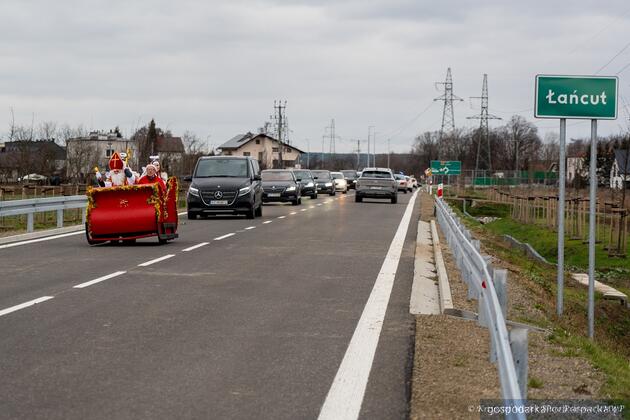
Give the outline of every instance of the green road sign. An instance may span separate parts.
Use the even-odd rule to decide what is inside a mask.
[[[433,175],[461,175],[461,161],[441,161],[435,160],[431,162],[431,169]]]
[[[617,119],[617,101],[618,77],[578,76],[565,76],[537,75],[535,86],[536,91],[535,100],[535,117],[539,118],[596,119]]]

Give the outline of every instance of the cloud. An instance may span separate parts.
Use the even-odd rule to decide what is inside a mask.
[[[217,144],[241,132],[259,128],[273,110],[273,99],[285,99],[294,142],[305,148],[305,137],[317,145],[332,117],[342,138],[336,150],[352,150],[358,138],[366,138],[368,125],[376,125],[380,135],[401,131],[391,141],[396,151],[409,150],[413,136],[422,131],[439,129],[441,111],[439,102],[405,130],[397,130],[440,96],[433,83],[444,79],[447,66],[453,69],[455,93],[467,100],[455,106],[456,125],[473,125],[465,117],[479,112],[467,98],[480,95],[482,74],[489,74],[490,111],[508,119],[512,112],[533,108],[533,81],[536,73],[594,73],[626,44],[630,5],[618,0],[603,3],[587,0],[572,2],[542,2],[466,1],[434,2],[409,0],[373,1],[266,1],[131,1],[7,1],[0,3],[0,53],[4,57],[0,69],[0,110],[16,109],[16,116],[29,123],[34,112],[37,120],[53,120],[107,129],[119,124],[125,131],[153,117],[177,133],[189,129]],[[614,73],[630,62],[629,51],[615,59],[603,73]],[[602,123],[602,133],[618,130],[618,123]],[[543,130],[555,130],[553,122],[542,121]],[[575,125],[573,134],[588,135],[587,130]],[[628,85],[622,72],[622,93],[627,96]],[[9,117],[0,113],[0,128]],[[533,112],[522,112],[530,121]]]

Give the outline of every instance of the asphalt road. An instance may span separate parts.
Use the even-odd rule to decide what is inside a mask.
[[[398,205],[380,199],[355,203],[352,192],[346,196],[305,198],[301,207],[282,204],[264,206],[263,217],[252,220],[227,217],[190,221],[180,218],[179,239],[161,247],[154,238],[129,246],[107,244],[90,247],[82,234],[0,250],[0,418],[97,419],[215,418],[220,419],[317,419],[412,195],[399,194]],[[414,330],[413,319],[408,313],[413,267],[414,242],[418,217],[416,203],[409,225],[360,412],[360,419],[396,419],[407,417]],[[40,303],[9,312],[8,308],[43,297],[54,297]],[[84,283],[121,271],[126,273],[89,284]],[[139,265],[170,255],[165,259],[149,265]]]

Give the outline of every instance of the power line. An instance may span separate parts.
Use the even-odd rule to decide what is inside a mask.
[[[603,66],[598,70],[594,73],[597,74],[598,74],[605,68],[610,64],[630,46],[630,42],[629,42],[617,53]]]

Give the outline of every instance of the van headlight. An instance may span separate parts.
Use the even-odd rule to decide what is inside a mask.
[[[285,191],[290,192],[295,191],[296,189],[296,187],[294,186],[289,186],[291,187],[287,187]]]
[[[246,186],[248,187],[241,188],[239,189],[239,193],[238,195],[239,197],[247,194],[251,191],[251,186]]]
[[[309,182],[306,186],[307,187],[313,187],[314,185],[314,183],[313,182]]]
[[[194,196],[199,197],[199,190],[197,188],[190,186],[188,192],[190,195]]]
[[[326,188],[327,187],[331,187],[333,184],[330,182],[326,182],[328,183],[325,183]]]

